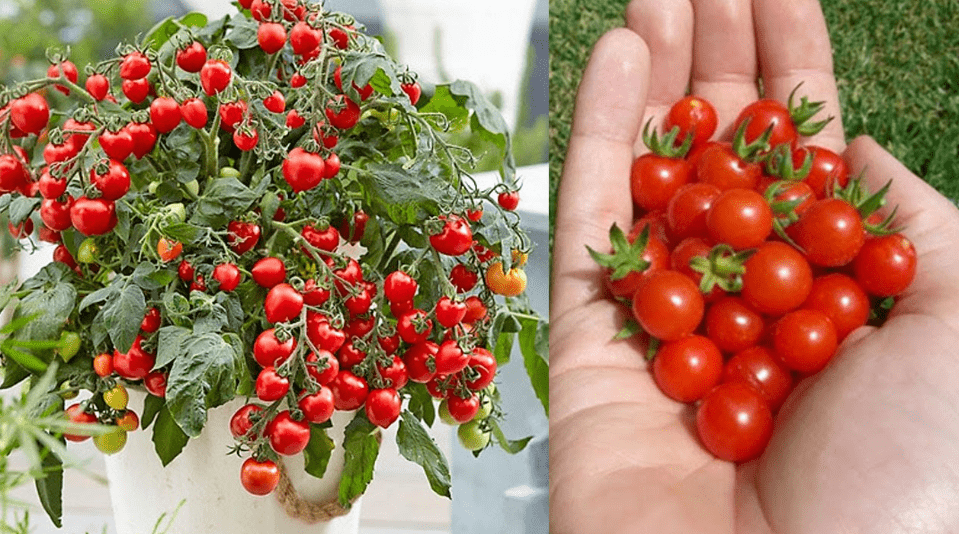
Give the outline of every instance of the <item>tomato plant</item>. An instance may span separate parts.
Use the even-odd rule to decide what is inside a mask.
[[[341,443],[350,459],[371,450],[369,427],[404,424],[400,447],[428,447],[413,458],[428,469],[443,471],[446,462],[418,432],[436,416],[429,391],[466,400],[482,396],[483,424],[471,451],[495,444],[513,453],[521,446],[491,429],[505,418],[497,397],[479,393],[492,385],[499,369],[495,357],[518,342],[538,400],[547,410],[546,322],[529,307],[524,263],[533,246],[515,211],[520,193],[508,134],[491,102],[470,82],[441,83],[423,91],[414,72],[390,59],[380,41],[364,34],[349,15],[325,11],[320,4],[289,0],[240,2],[241,12],[218,22],[195,16],[165,21],[137,42],[120,44],[115,57],[77,69],[62,51],[52,51],[49,76],[0,89],[0,210],[20,250],[31,250],[37,238],[52,243],[54,262],[24,284],[13,319],[37,316],[38,327],[16,333],[25,348],[51,342],[53,349],[26,348],[34,359],[3,358],[3,388],[36,381],[30,364],[59,353],[60,367],[51,391],[65,395],[90,392],[80,417],[125,430],[100,439],[103,450],[115,451],[135,423],[123,394],[133,384],[150,393],[142,421],[165,465],[208,425],[207,411],[239,397],[257,397],[231,424],[237,453],[250,456],[240,480],[253,493],[264,494],[276,487],[276,454],[300,454],[312,438],[329,439],[327,422],[341,411],[357,412]],[[477,157],[452,143],[463,134],[489,139],[483,150],[501,163],[499,183],[481,187],[472,177]],[[373,462],[347,469],[356,484],[341,496],[346,504],[365,490]],[[447,495],[445,481],[434,488]],[[658,264],[665,267],[664,244]]]

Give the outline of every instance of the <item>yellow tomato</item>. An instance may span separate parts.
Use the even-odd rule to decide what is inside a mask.
[[[527,283],[527,276],[523,269],[516,267],[511,268],[509,272],[505,272],[502,263],[498,261],[491,264],[486,273],[486,281],[487,285],[493,293],[510,297],[516,296],[525,291]]]

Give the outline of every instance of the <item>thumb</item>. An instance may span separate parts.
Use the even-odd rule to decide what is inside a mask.
[[[861,136],[852,141],[843,155],[853,176],[863,173],[863,182],[874,192],[891,179],[892,184],[887,195],[887,211],[898,205],[894,226],[903,228],[902,233],[914,243],[918,255],[917,278],[896,305],[892,315],[913,314],[933,315],[940,318],[954,328],[959,329],[959,209],[949,200],[913,173],[869,136]]]

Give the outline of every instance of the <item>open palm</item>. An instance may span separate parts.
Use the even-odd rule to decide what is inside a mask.
[[[627,11],[628,28],[610,31],[597,44],[580,87],[558,205],[551,312],[551,532],[723,533],[959,532],[959,211],[869,138],[860,138],[845,146],[825,22],[817,0],[633,0]],[[720,118],[719,136],[729,138],[729,126],[743,105],[758,98],[756,78],[762,77],[765,96],[783,101],[800,81],[802,94],[827,102],[826,113],[837,118],[809,142],[841,152],[854,174],[863,170],[872,188],[894,179],[889,205],[900,204],[898,222],[919,253],[919,271],[912,287],[898,302],[882,329],[864,327],[851,334],[827,369],[798,385],[776,418],[773,438],[761,458],[739,466],[714,459],[696,440],[693,408],[665,398],[655,385],[637,340],[611,341],[625,318],[625,309],[605,298],[601,271],[584,248],[606,249],[610,224],[628,227],[634,217],[628,181],[631,162],[643,149],[637,131],[649,117],[663,117],[670,104],[690,90],[715,104]]]

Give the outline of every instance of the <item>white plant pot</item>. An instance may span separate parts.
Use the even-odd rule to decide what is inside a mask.
[[[356,534],[359,529],[360,500],[356,502],[347,515],[311,525],[289,516],[273,495],[259,497],[249,494],[241,485],[239,475],[243,458],[226,454],[234,441],[229,430],[229,419],[243,403],[243,399],[238,399],[209,411],[208,421],[200,437],[190,440],[180,455],[164,468],[156,454],[152,440],[152,428],[129,433],[126,447],[119,453],[105,458],[117,534],[149,534],[158,518],[167,513],[166,525],[172,512],[184,501],[170,528],[171,533],[188,532],[192,534]],[[303,454],[283,458],[291,482],[302,498],[314,502],[326,502],[336,497],[344,463],[344,453],[341,445],[345,427],[353,417],[352,412],[335,412],[329,434],[336,445],[323,479],[317,479],[304,472]],[[130,405],[140,413],[146,393],[130,387]]]
[[[398,59],[431,83],[440,83],[460,79],[473,81],[488,95],[496,91],[502,95],[502,112],[510,129],[514,130],[518,112],[521,86],[529,47],[529,39],[536,0],[380,0],[387,27],[396,37]],[[439,64],[437,59],[435,39],[439,31]],[[441,67],[452,79],[441,79]]]

